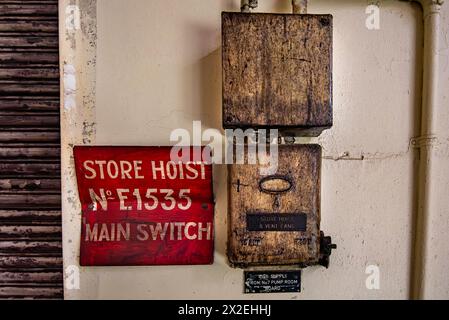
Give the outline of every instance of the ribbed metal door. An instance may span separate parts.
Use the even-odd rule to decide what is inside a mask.
[[[0,0],[0,298],[63,298],[61,231],[59,104],[58,36],[58,15],[57,0],[25,1],[12,1]]]

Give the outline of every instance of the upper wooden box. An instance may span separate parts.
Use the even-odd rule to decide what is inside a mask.
[[[332,15],[313,15],[222,12],[222,55],[223,77],[223,128],[276,128],[292,131],[295,135],[316,136],[323,130],[332,126]]]

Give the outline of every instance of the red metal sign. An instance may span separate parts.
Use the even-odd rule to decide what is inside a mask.
[[[82,207],[82,223],[80,257],[80,266],[99,265],[161,265],[184,264],[208,264],[213,262],[213,216],[214,208],[212,188],[212,168],[209,161],[200,158],[205,148],[195,147],[187,148],[189,155],[182,160],[174,160],[170,155],[172,147],[97,147],[75,146],[74,154],[79,194]]]

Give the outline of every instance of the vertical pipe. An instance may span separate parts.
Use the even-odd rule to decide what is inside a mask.
[[[306,14],[307,12],[307,4],[308,0],[292,0],[292,12],[295,14]]]
[[[251,9],[253,9],[257,8],[258,4],[258,0],[241,0],[241,12],[249,13]]]
[[[434,211],[434,205],[431,200],[432,190],[432,181],[434,181],[438,174],[435,169],[434,162],[436,160],[433,154],[434,142],[436,138],[435,126],[436,122],[436,111],[438,95],[438,52],[439,28],[440,20],[439,11],[443,1],[439,0],[421,0],[420,2],[423,8],[424,30],[424,52],[422,102],[420,136],[417,140],[417,147],[419,147],[418,198],[413,262],[411,296],[412,299],[420,299],[425,298],[425,288],[427,253],[427,248],[430,244],[430,238],[433,235],[428,235],[428,227],[430,216]]]
[[[249,1],[250,0],[241,0],[241,7],[240,5],[241,12],[246,12],[244,13],[250,12]]]

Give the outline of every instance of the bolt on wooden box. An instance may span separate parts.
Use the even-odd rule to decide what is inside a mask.
[[[229,193],[228,250],[228,257],[231,265],[237,267],[247,267],[269,265],[292,265],[305,266],[317,264],[327,266],[332,245],[329,237],[325,237],[320,230],[320,184],[321,146],[312,144],[302,145],[280,145],[278,152],[278,169],[276,174],[265,176],[261,176],[259,171],[260,165],[238,164],[229,165],[228,178]]]
[[[223,128],[278,128],[296,135],[309,136],[318,136],[323,130],[332,127],[332,15],[314,15],[222,12],[222,57],[223,79]]]

